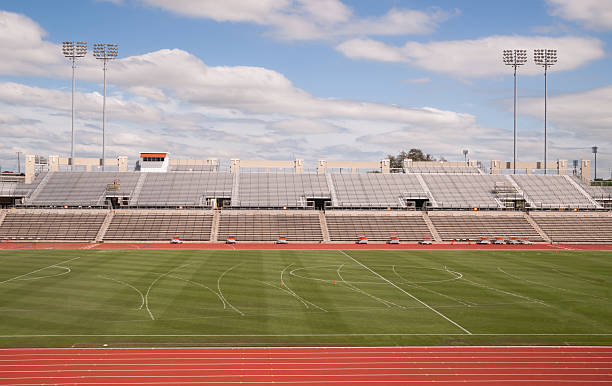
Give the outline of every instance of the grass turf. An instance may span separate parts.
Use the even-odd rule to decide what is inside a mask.
[[[586,251],[287,251],[151,251],[21,250],[0,252],[0,347],[130,346],[225,345],[461,345],[543,344],[612,345],[612,264],[610,252]]]

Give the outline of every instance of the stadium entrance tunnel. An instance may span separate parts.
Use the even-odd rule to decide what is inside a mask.
[[[430,200],[426,198],[424,199],[411,199],[413,198],[406,200],[406,206],[409,208],[414,208],[418,210],[425,210],[428,205],[429,201]]]
[[[314,207],[315,210],[323,210],[327,207],[331,206],[331,199],[327,198],[307,198],[307,207]]]

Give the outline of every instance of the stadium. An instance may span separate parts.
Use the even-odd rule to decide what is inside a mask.
[[[20,385],[213,384],[478,384],[539,385],[612,383],[612,178],[600,178],[609,170],[611,78],[608,66],[612,8],[606,1],[544,0],[507,3],[398,0],[374,2],[339,0],[224,1],[98,0],[49,4],[9,0],[0,9],[0,275],[0,384]],[[76,32],[85,40],[62,41]],[[513,71],[514,99],[508,97]],[[84,15],[96,15],[96,24],[85,20]]]

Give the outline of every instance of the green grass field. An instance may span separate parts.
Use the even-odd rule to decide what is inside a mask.
[[[476,251],[219,251],[20,250],[0,252],[0,347],[11,347],[175,345],[435,345],[567,344],[586,345],[612,344],[612,256],[611,252]]]

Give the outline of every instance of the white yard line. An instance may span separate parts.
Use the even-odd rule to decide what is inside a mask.
[[[388,283],[395,288],[399,290],[421,304],[463,331],[467,334],[472,335],[470,331],[460,325],[448,317],[421,300],[416,297],[403,289],[373,270],[357,260],[345,252],[341,250],[339,252],[349,258],[354,262],[358,264],[380,278]]]
[[[34,273],[39,272],[45,269],[53,267],[56,267],[57,265],[66,263],[80,258],[81,257],[77,257],[57,263],[26,273],[6,280],[0,282],[0,284],[3,284],[11,282]]]
[[[140,310],[144,307],[145,303],[145,297],[143,293],[137,288],[130,284],[117,279],[100,275],[97,275],[100,277],[104,279],[110,280],[126,286],[135,290],[140,296],[142,301],[140,306],[139,306],[138,310]]]
[[[153,286],[163,277],[168,275],[173,271],[184,267],[189,265],[190,264],[185,264],[178,267],[176,267],[165,273],[161,274],[151,283],[147,289],[145,296],[145,306],[148,313],[152,320],[156,320],[152,312],[149,307],[149,299],[148,301],[149,294]]]
[[[229,268],[221,274],[218,278],[217,282],[217,286],[219,293],[219,294],[224,302],[232,309],[238,313],[242,316],[246,315],[241,311],[232,305],[225,297],[222,292],[221,287],[221,281],[223,277],[224,277],[226,273],[243,264],[239,263]]]

